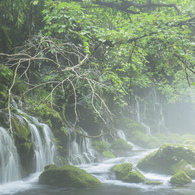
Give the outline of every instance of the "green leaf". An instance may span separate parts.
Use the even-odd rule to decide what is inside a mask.
[[[139,31],[143,31],[143,29],[139,27],[139,28],[136,29]]]

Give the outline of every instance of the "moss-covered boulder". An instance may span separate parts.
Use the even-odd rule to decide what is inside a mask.
[[[90,174],[83,170],[74,166],[70,165],[65,165],[61,167],[58,167],[54,165],[49,165],[51,166],[46,166],[45,171],[41,173],[41,174],[39,177],[39,183],[41,184],[45,184],[58,186],[67,187],[72,187],[85,188],[97,186],[102,184],[99,180]]]
[[[143,174],[134,167],[133,166],[131,163],[124,163],[117,165],[113,166],[111,170],[114,172],[118,180],[121,180],[125,182],[134,183],[139,183],[145,181],[145,178]]]
[[[184,171],[190,175],[191,177],[195,176],[194,166],[195,168],[195,150],[194,148],[190,146],[186,146],[175,144],[167,144],[162,146],[157,150],[148,155],[144,158],[139,161],[137,165],[138,168],[145,171],[155,172],[159,173],[168,174],[174,174],[180,171]]]
[[[172,184],[181,185],[185,185],[191,183],[192,183],[192,181],[188,175],[183,171],[181,171],[177,173],[171,177],[170,182]]]
[[[121,138],[116,140],[111,144],[110,149],[111,151],[118,156],[123,156],[128,155],[128,154],[132,149],[133,148],[132,145],[128,144],[127,141]]]

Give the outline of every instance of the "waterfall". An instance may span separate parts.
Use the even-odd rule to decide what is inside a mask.
[[[0,183],[5,183],[14,181],[20,179],[19,162],[18,153],[17,155],[17,150],[13,142],[13,140],[6,130],[4,128],[0,127]]]
[[[71,132],[69,135],[68,148],[69,155],[68,153],[68,159],[71,164],[77,165],[82,164],[89,163],[93,162],[96,157],[95,154],[95,149],[94,151],[91,145],[91,142],[89,138],[82,136],[78,136],[77,138],[77,134]],[[87,135],[87,133],[86,132],[82,130],[82,134]]]
[[[26,121],[28,124],[30,128],[32,135],[32,141],[34,145],[34,153],[35,153],[34,157],[34,161],[33,165],[35,165],[34,169],[36,173],[44,170],[44,166],[48,165],[49,164],[53,164],[55,159],[57,155],[57,150],[52,140],[53,136],[54,137],[51,130],[48,125],[39,122],[37,118],[30,116],[23,112],[22,110],[18,109],[18,107],[15,101],[13,99],[12,103],[12,107],[16,108],[17,110],[21,115],[22,116],[18,115],[17,117],[22,123],[22,121]],[[19,102],[20,105],[23,105],[21,104],[23,103]]]
[[[136,117],[138,122],[139,122],[145,127],[146,131],[146,133],[147,135],[151,135],[151,130],[149,126],[144,123],[142,117],[141,117],[141,113],[140,102],[141,102],[139,97],[137,96],[135,96],[135,103],[136,101],[135,106],[136,116],[138,117]],[[142,107],[143,105],[143,112],[142,110],[143,114],[142,115],[145,116],[145,104],[143,103]]]
[[[31,119],[32,123],[28,120],[25,118],[23,118],[28,124],[30,128],[32,135],[32,141],[34,144],[34,151],[35,155],[34,157],[35,171],[38,172],[42,171],[46,165],[51,164],[53,164],[56,156],[57,156],[57,151],[55,146],[51,139],[52,139],[53,135],[51,130],[47,124],[41,123],[34,117],[27,116]]]
[[[168,129],[165,124],[165,120],[162,106],[160,102],[160,101],[159,97],[155,88],[154,88],[152,92],[152,102],[154,109],[158,115],[154,116],[156,118],[158,127],[158,132],[161,133],[169,133]]]

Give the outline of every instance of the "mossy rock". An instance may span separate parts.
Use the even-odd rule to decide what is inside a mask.
[[[102,154],[104,157],[109,158],[116,158],[116,157],[112,152],[108,151],[104,151]]]
[[[90,174],[83,170],[77,167],[70,165],[65,165],[61,167],[58,167],[54,165],[50,165],[45,168],[46,169],[44,172],[43,171],[39,177],[39,183],[42,184],[52,185],[66,187],[72,187],[85,188],[97,186],[102,184],[99,180]]]
[[[183,171],[181,171],[177,173],[171,177],[170,182],[171,184],[180,185],[185,185],[191,183],[192,183],[192,181],[188,175]]]
[[[129,152],[132,151],[132,147],[133,149],[132,145],[128,144],[127,141],[121,138],[116,140],[111,144],[110,149],[111,151],[118,156],[123,156],[128,155]]]
[[[182,138],[179,134],[175,134],[177,133],[167,135],[159,133],[155,133],[154,136],[159,139],[162,144],[182,144]]]
[[[174,174],[180,171],[185,171],[187,172],[193,176],[195,174],[193,170],[195,163],[195,151],[193,147],[180,145],[176,144],[167,144],[162,146],[158,149],[159,150],[153,152],[142,159],[138,162],[137,167],[142,170],[145,171],[161,173],[166,174]]]
[[[117,178],[117,179],[121,180],[125,182],[134,183],[139,183],[145,181],[145,178],[143,174],[134,167],[133,168],[133,164],[129,163],[124,163],[117,165],[113,166],[111,170],[114,172]]]
[[[63,121],[59,113],[60,112],[58,112],[50,107],[50,105],[46,103],[42,104],[38,105],[40,106],[34,107],[33,106],[28,108],[29,112],[33,115],[35,115],[35,116],[40,118],[43,122],[47,122],[48,123],[49,121],[49,126],[51,126],[55,128],[58,127],[56,128],[61,128],[63,123]],[[31,105],[38,104],[34,102],[34,100],[28,100],[28,104]]]
[[[133,131],[137,131],[145,133],[145,131],[146,131],[144,126],[142,124],[131,119],[128,119],[130,120],[126,123],[126,127],[128,130],[128,132]]]
[[[145,133],[138,131],[135,131],[131,132],[130,142],[131,140],[133,143],[137,143],[135,144],[144,148],[155,148],[160,147],[160,141],[159,139],[155,137],[150,135],[146,135]]]
[[[160,181],[155,181],[149,180],[144,183],[147,185],[162,185],[164,183]]]
[[[32,171],[32,163],[34,152],[33,148],[33,144],[31,140],[31,133],[30,128],[27,122],[23,121],[23,122],[18,119],[17,117],[13,117],[12,120],[12,126],[13,124],[15,142],[20,158],[22,170],[22,175],[25,176],[29,175]]]
[[[183,144],[195,146],[195,135],[189,134],[185,134],[187,135],[183,135],[182,138]]]
[[[29,128],[28,124],[25,124],[21,123],[17,118],[12,118],[12,123],[14,128],[17,133],[19,138],[21,139],[22,138],[26,140],[28,140],[31,133]],[[24,126],[26,125],[26,127]]]
[[[102,141],[94,141],[93,144],[94,147],[98,152],[103,153],[103,152],[108,150],[109,147],[107,143]]]

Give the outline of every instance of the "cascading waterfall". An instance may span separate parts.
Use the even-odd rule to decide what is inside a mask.
[[[75,132],[71,132],[71,130],[69,134],[68,149],[69,153],[68,155],[68,159],[70,163],[75,165],[89,163],[93,162],[96,157],[95,151],[93,149],[91,145],[91,142],[89,138],[81,136],[77,137],[77,135]],[[86,135],[88,134],[86,132],[82,130],[82,132],[85,136]]]
[[[163,133],[169,133],[168,129],[165,124],[165,119],[164,117],[162,105],[161,105],[159,97],[155,88],[153,88],[152,93],[152,101],[153,107],[156,112],[158,112],[158,115],[156,116],[155,117],[157,121],[158,128],[158,132]]]
[[[13,142],[13,140],[6,130],[2,127],[0,127],[0,183],[6,183],[14,181],[20,179],[19,162],[18,153],[17,155],[17,150]]]
[[[21,110],[19,109],[15,101],[12,101],[12,107],[16,108],[21,115],[22,116],[18,115],[17,117],[21,122],[25,120],[28,124],[30,128],[32,135],[32,141],[34,145],[34,151],[35,155],[34,157],[34,161],[33,165],[35,165],[34,171],[37,172],[43,171],[44,167],[45,166],[49,164],[53,164],[56,156],[57,156],[57,150],[52,140],[53,136],[54,137],[51,130],[48,125],[39,122],[37,118],[30,116],[29,116]],[[22,105],[22,103],[20,102],[18,103]]]
[[[55,146],[51,139],[53,136],[52,132],[48,125],[41,123],[34,117],[27,116],[31,119],[32,123],[28,120],[25,118],[23,118],[28,124],[30,128],[32,135],[32,141],[34,144],[34,150],[35,154],[34,159],[35,168],[35,172],[39,172],[43,170],[46,165],[55,163],[54,162],[54,160],[57,155],[57,151]]]
[[[146,133],[147,135],[151,135],[151,130],[149,126],[144,123],[142,117],[141,119],[141,115],[140,112],[141,114],[140,103],[140,98],[137,96],[135,96],[135,100],[136,104],[135,105],[136,115],[137,121],[141,123],[145,128],[146,129]],[[143,105],[144,109],[143,111],[143,115],[145,115],[145,105]]]

